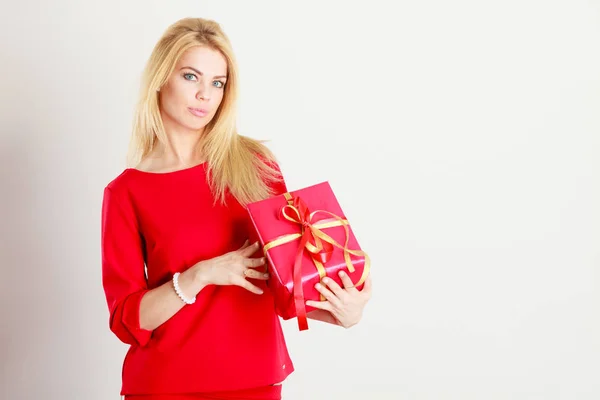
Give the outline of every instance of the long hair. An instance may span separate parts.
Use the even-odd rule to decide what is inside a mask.
[[[225,203],[227,190],[243,205],[269,197],[272,193],[269,182],[279,182],[282,178],[273,153],[260,141],[238,134],[236,124],[237,115],[236,106],[238,98],[238,68],[230,41],[217,22],[200,18],[184,18],[169,26],[152,51],[142,75],[139,98],[134,116],[132,132],[127,161],[130,166],[135,166],[152,150],[157,143],[167,144],[167,138],[159,110],[159,88],[166,84],[178,61],[185,51],[194,46],[205,46],[221,53],[227,62],[227,82],[225,86],[223,99],[213,118],[206,126],[199,144],[201,151],[207,162],[209,181],[215,199]]]

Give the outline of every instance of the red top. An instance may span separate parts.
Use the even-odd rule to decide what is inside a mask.
[[[170,281],[174,273],[183,271],[201,260],[209,259],[239,248],[253,231],[247,212],[230,194],[227,198],[227,207],[215,202],[209,187],[204,163],[187,169],[166,173],[154,173],[128,168],[105,187],[102,211],[102,262],[103,284],[110,313],[110,328],[121,341],[131,346],[124,360],[121,394],[202,393],[257,388],[283,381],[294,369],[288,353],[273,298],[264,281],[252,280],[265,294],[257,295],[237,286],[207,286],[198,294],[195,304],[185,306],[171,318],[153,331],[141,329],[139,322],[139,307],[142,296],[149,290]],[[283,182],[274,187],[278,194],[288,191]]]

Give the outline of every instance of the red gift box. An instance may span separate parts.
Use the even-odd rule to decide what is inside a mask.
[[[370,262],[367,254],[361,250],[349,224],[328,182],[315,185],[249,204],[247,208],[250,217],[269,263],[270,278],[268,282],[274,296],[277,309],[282,318],[287,319],[297,317],[300,330],[308,329],[306,313],[315,309],[304,304],[306,300],[322,301],[326,299],[313,287],[326,276],[337,282],[340,286],[344,287],[338,275],[340,270],[345,270],[357,289],[361,290],[370,268]]]

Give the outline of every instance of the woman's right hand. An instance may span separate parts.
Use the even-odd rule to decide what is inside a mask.
[[[265,280],[269,278],[268,274],[253,269],[264,265],[266,261],[264,257],[256,258],[250,258],[259,248],[259,242],[250,245],[247,239],[243,246],[239,249],[211,259],[202,261],[193,266],[197,269],[197,277],[205,285],[236,285],[244,288],[256,294],[262,294],[263,292],[260,288],[249,282],[246,278]]]

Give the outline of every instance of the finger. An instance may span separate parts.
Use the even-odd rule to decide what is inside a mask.
[[[348,291],[357,291],[354,284],[350,278],[344,271],[340,271],[338,275],[339,275],[343,285],[344,285],[344,289]]]
[[[347,294],[334,280],[328,277],[324,277],[326,278],[323,278],[323,283],[326,284],[330,291],[331,290],[335,295],[335,296],[341,299],[342,298]]]
[[[245,248],[249,245],[249,239],[246,239],[246,240],[239,250],[243,250]]]
[[[304,303],[308,306],[323,310],[330,311],[328,312],[333,312],[333,308],[330,302],[326,301],[315,301],[309,300]]]
[[[259,258],[243,258],[242,262],[244,266],[252,268],[256,268],[264,265],[266,261],[266,257],[261,257]]]
[[[245,257],[248,257],[254,254],[260,247],[260,242],[258,241],[247,247],[245,248],[240,250],[240,254]]]
[[[342,303],[338,297],[325,286],[320,283],[316,283],[315,287],[333,306],[337,308],[341,308],[342,304]]]
[[[244,272],[244,276],[247,278],[263,280],[267,280],[269,279],[269,275],[270,274],[261,272],[251,269],[246,269]]]
[[[371,275],[369,274],[364,284],[364,286],[362,292],[363,293],[370,297],[372,292],[372,288]]]
[[[253,293],[258,294],[263,294],[263,290],[254,285],[245,279],[241,277],[234,282],[234,284],[243,288]]]

